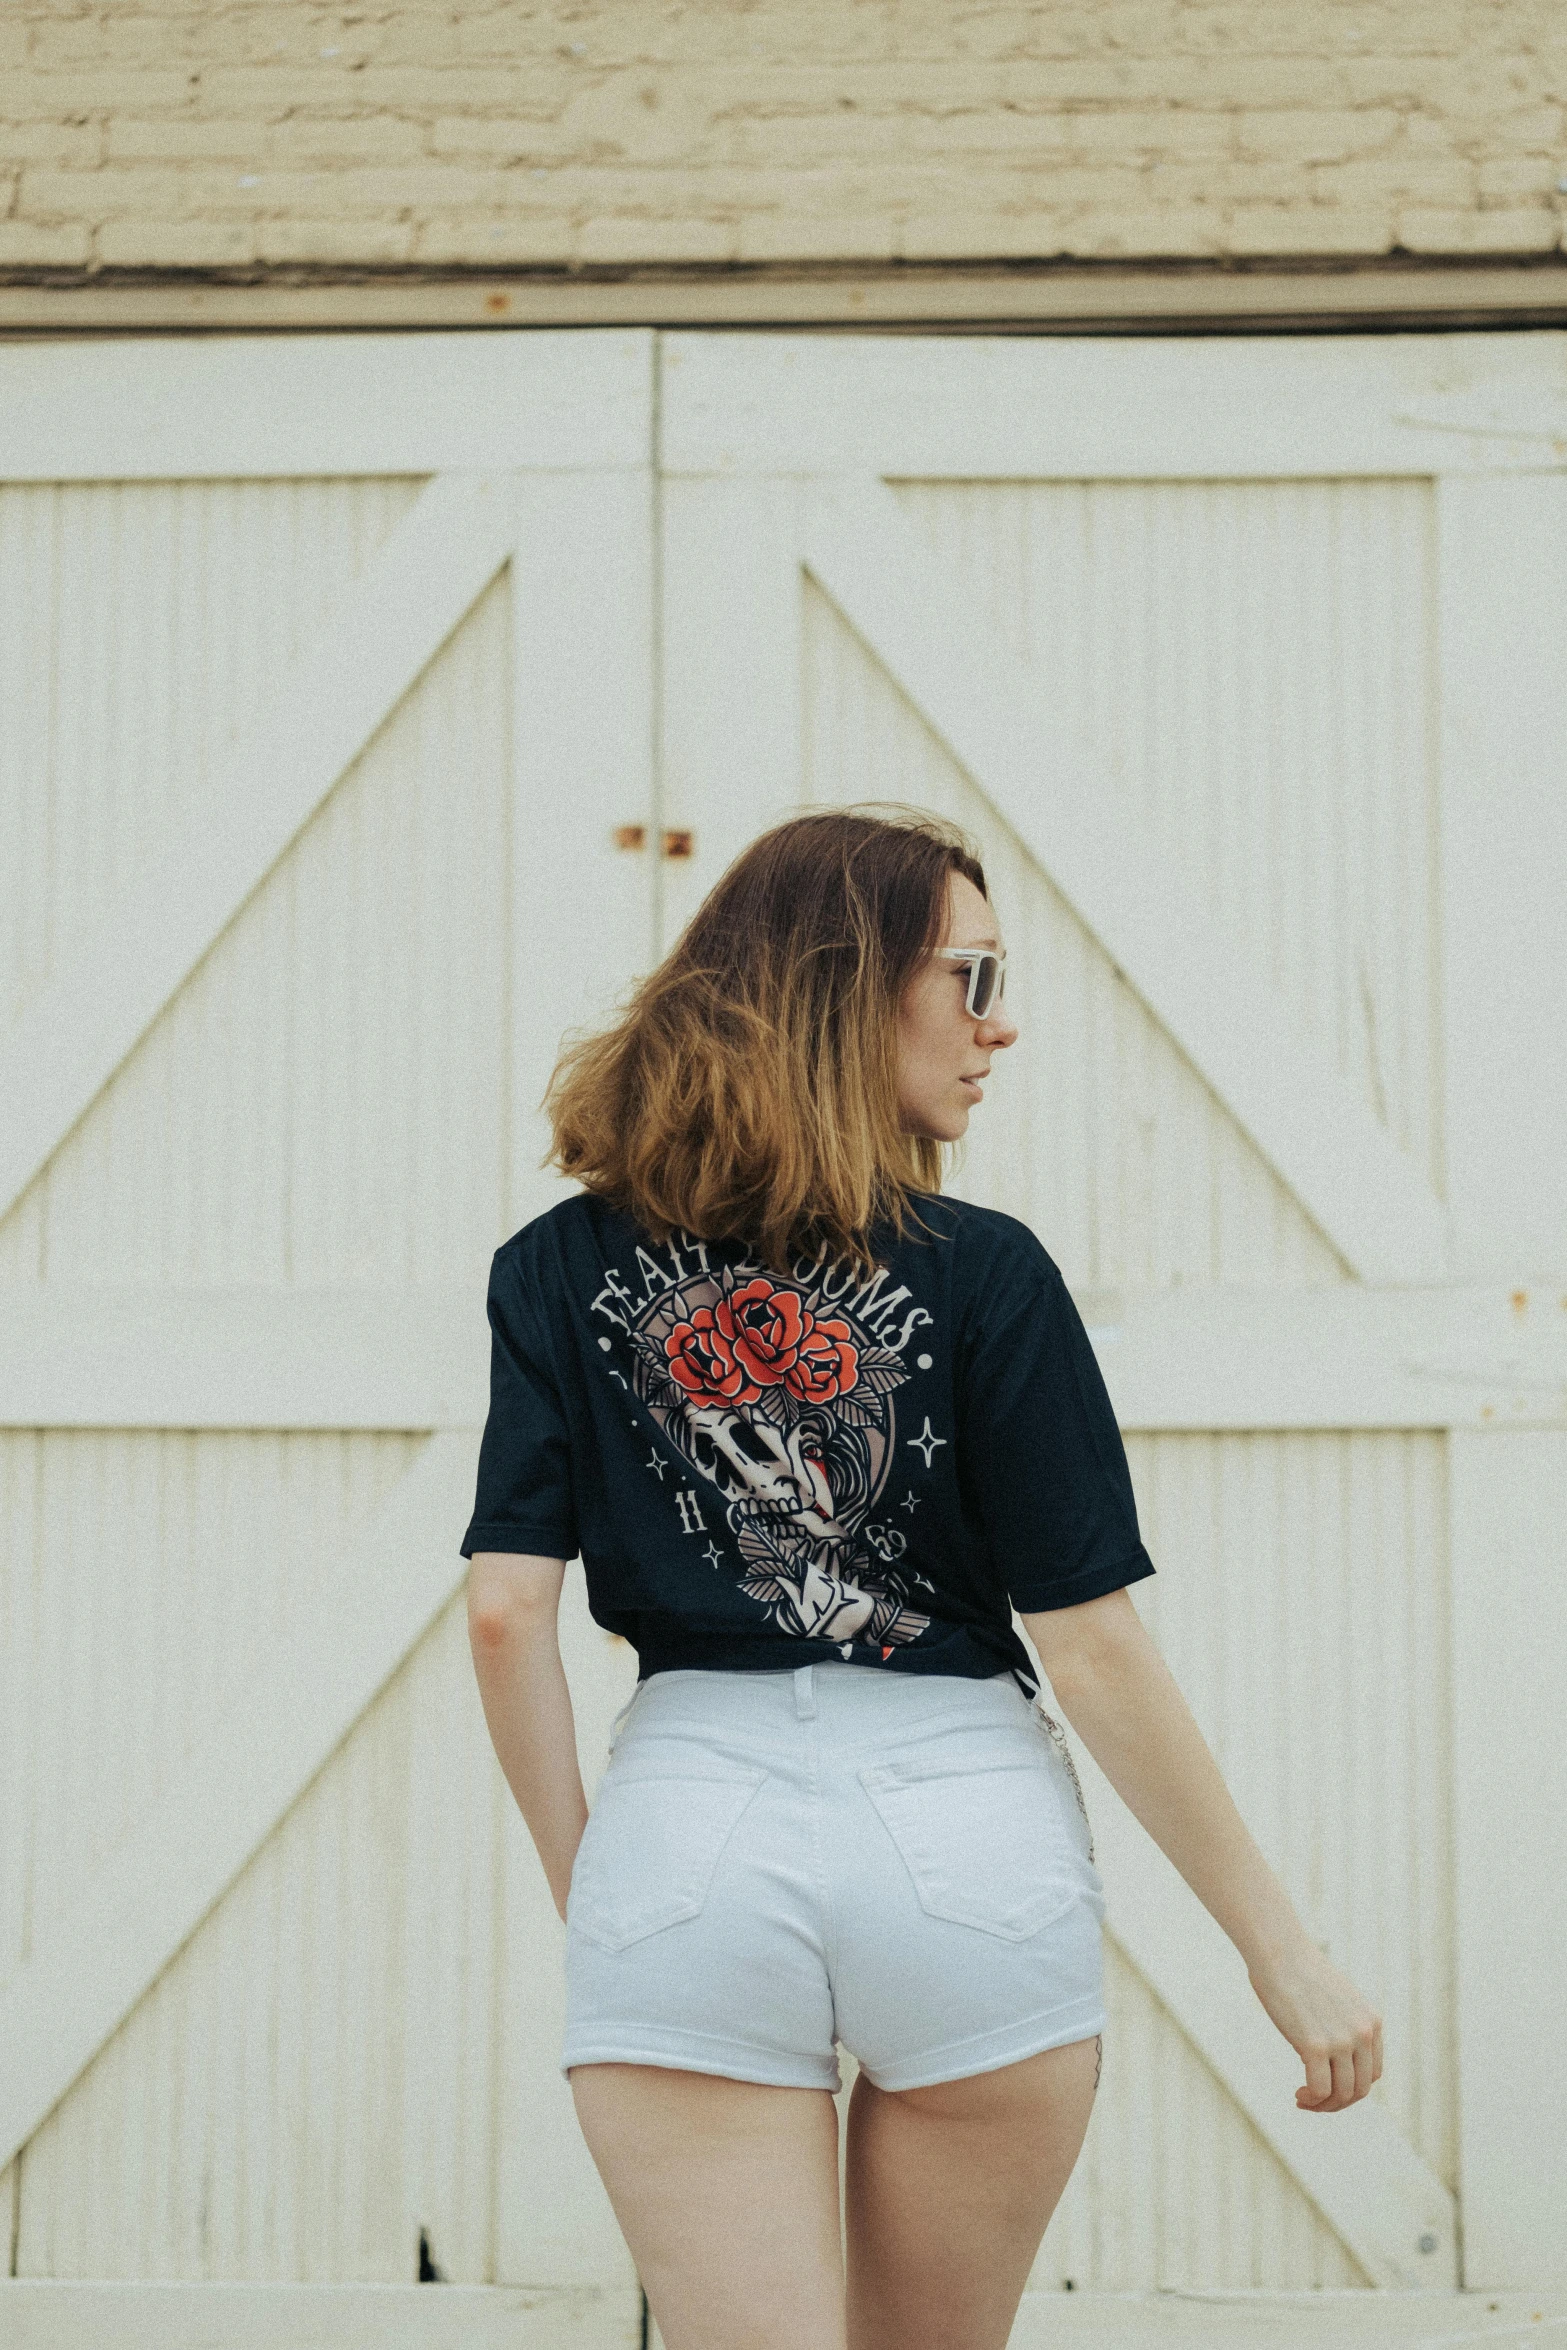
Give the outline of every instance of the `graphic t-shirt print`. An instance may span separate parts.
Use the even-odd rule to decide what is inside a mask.
[[[677,1241],[669,1250],[671,1275],[639,1249],[639,1267],[651,1294],[639,1301],[616,1284],[614,1317],[630,1336],[633,1392],[705,1485],[716,1490],[740,1558],[740,1586],[788,1636],[891,1646],[916,1640],[931,1620],[909,1603],[914,1579],[899,1569],[907,1537],[873,1515],[894,1460],[897,1392],[910,1377],[901,1356],[913,1328],[931,1319],[902,1289],[883,1295],[885,1276],[867,1278],[817,1261],[785,1281],[753,1265],[711,1265],[699,1243]]]

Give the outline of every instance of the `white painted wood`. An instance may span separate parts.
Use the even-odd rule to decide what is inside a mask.
[[[1277,1006],[1269,981],[1191,910],[1178,872],[1154,865],[1119,812],[1109,780],[1085,772],[1074,746],[1050,739],[1021,664],[952,598],[885,487],[870,480],[819,490],[806,523],[805,560],[821,585],[1084,919],[1114,961],[1356,1273],[1367,1279],[1430,1279],[1440,1271],[1446,1250],[1443,1212],[1420,1171]]]
[[[0,1307],[0,1428],[121,1428],[431,1429],[479,1427],[487,1410],[489,1354],[481,1291],[448,1287],[411,1290],[124,1287],[107,1285],[15,1284]]]
[[[1567,890],[1567,476],[1448,480],[1440,493],[1441,627],[1441,810],[1448,1175],[1461,1271],[1506,1279],[1567,1274],[1567,959],[1561,946]]]
[[[0,2335],[9,2350],[77,2350],[88,2340],[104,2350],[381,2350],[390,2341],[411,2350],[630,2350],[638,2339],[638,2315],[628,2296],[583,2290],[362,2285],[284,2286],[62,2283],[22,2280],[0,2283]],[[1428,2292],[1025,2293],[1012,2336],[1012,2350],[1079,2342],[1099,2350],[1161,2350],[1162,2344],[1231,2344],[1253,2350],[1365,2350],[1396,2342],[1411,2350],[1565,2350],[1567,2317],[1558,2299]]]
[[[0,1992],[0,2043],[9,2055],[0,2083],[0,2163],[21,2146],[180,1947],[318,1770],[445,1603],[464,1571],[454,1540],[471,1499],[475,1435],[451,1430],[434,1437],[346,1558],[325,1573],[314,1599],[248,1665],[210,1731],[190,1754],[184,1774],[145,1815],[81,1898],[37,1934],[26,1964]]]
[[[512,575],[511,1037],[508,1230],[552,1203],[564,1186],[539,1166],[550,1139],[540,1103],[564,1035],[601,1025],[652,958],[656,878],[654,754],[653,489],[649,471],[530,479],[521,487]],[[641,850],[616,848],[618,827],[643,827]]]
[[[1472,2288],[1567,2286],[1567,2043],[1561,2029],[1561,1953],[1567,1946],[1567,1746],[1561,1734],[1561,1693],[1567,1670],[1567,1437],[1555,1432],[1455,1431],[1449,1441],[1454,1680],[1455,1883],[1461,2188],[1464,2216],[1464,2280]]]
[[[662,463],[674,474],[878,472],[908,479],[1222,479],[1424,475],[1518,463],[1530,471],[1562,462],[1555,436],[1567,361],[1567,335],[1554,330],[1519,337],[1484,334],[1158,339],[931,337],[914,343],[882,337],[671,333],[666,338],[661,413]],[[1509,438],[1493,438],[1498,415]]]
[[[170,480],[432,473],[450,469],[643,468],[647,461],[653,335],[644,330],[609,330],[474,337],[463,333],[261,336],[13,343],[0,350],[0,478],[15,480]]]
[[[33,1003],[0,1046],[0,1096],[14,1106],[0,1135],[0,1213],[14,1201],[419,675],[506,559],[516,528],[514,492],[505,479],[450,475],[436,479],[391,535],[339,615],[295,673],[281,680],[272,708],[213,779],[205,812],[169,841],[63,972]]]
[[[383,2350],[394,2342],[400,2350],[638,2350],[641,2300],[633,2290],[391,2285],[87,2283],[0,2281],[0,2338],[9,2350],[79,2350],[88,2341],[106,2350]]]
[[[1414,2152],[1379,2102],[1371,2099],[1332,2117],[1302,2113],[1292,2101],[1302,2068],[1251,1992],[1242,1961],[1222,1932],[1184,1887],[1171,1865],[1122,1806],[1088,1756],[1079,1761],[1109,1899],[1109,1925],[1117,1941],[1236,2100],[1378,2286],[1452,2286],[1457,2280],[1457,2231],[1452,2197]]]
[[[1455,1243],[1465,1270],[1523,1281],[1535,1271],[1559,1312],[1567,1298],[1567,1224],[1561,1179],[1567,1140],[1567,962],[1561,951],[1561,909],[1567,882],[1567,701],[1561,646],[1567,619],[1567,497],[1561,477],[1446,480],[1440,495],[1445,1132]],[[1560,1953],[1567,1928],[1567,1792],[1558,1698],[1567,1662],[1567,1544],[1562,1533],[1567,1451],[1560,1434],[1499,1431],[1455,1431],[1450,1443],[1458,2074],[1465,2278],[1472,2285],[1567,2283],[1567,2062],[1562,2045]]]
[[[662,824],[692,831],[695,853],[689,860],[665,862],[661,876],[660,939],[669,947],[728,863],[761,831],[797,808],[804,797],[801,717],[802,614],[799,587],[799,495],[795,483],[746,477],[736,480],[667,480],[661,488]]]
[[[0,1428],[407,1429],[468,1428],[482,1423],[487,1403],[487,1337],[470,1289],[149,1288],[63,1284],[14,1285],[0,1316]],[[1567,1310],[1556,1290],[1477,1284],[1438,1290],[1342,1284],[1302,1289],[1197,1287],[1147,1292],[1083,1290],[1076,1294],[1122,1426],[1126,1431],[1323,1428],[1559,1427],[1567,1423]]]

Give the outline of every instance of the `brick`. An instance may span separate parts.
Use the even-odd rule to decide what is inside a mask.
[[[160,219],[143,214],[105,222],[96,233],[97,258],[105,264],[177,267],[234,266],[254,259],[254,230],[251,222],[190,218]]]
[[[254,227],[255,257],[265,263],[346,263],[366,265],[402,262],[412,258],[416,229],[411,222],[355,220],[351,222],[322,218],[307,220],[260,220]]]
[[[1143,151],[1160,154],[1224,156],[1236,151],[1236,117],[1225,113],[1200,113],[1169,109],[1159,112],[1114,109],[1095,114],[1077,113],[1070,120],[1073,147],[1089,152],[1109,151],[1125,155]]]
[[[1224,215],[1214,207],[1170,205],[1105,214],[1089,211],[1073,218],[1064,249],[1077,258],[1119,259],[1157,257],[1183,258],[1217,256],[1226,250]]]
[[[1407,251],[1434,253],[1480,253],[1537,252],[1555,249],[1561,239],[1561,222],[1556,207],[1542,206],[1459,211],[1413,208],[1399,212],[1397,223],[1398,243]]]
[[[189,72],[100,68],[66,73],[29,71],[12,77],[0,98],[0,111],[8,120],[78,120],[93,112],[145,114],[184,106],[191,98],[194,86]]]
[[[429,150],[435,156],[506,164],[527,163],[549,143],[540,136],[549,126],[512,118],[441,116],[428,128]]]
[[[1513,154],[1537,152],[1559,153],[1567,142],[1567,110],[1561,104],[1517,110],[1488,118],[1481,128],[1477,147],[1492,154]]]
[[[428,151],[428,131],[425,125],[380,111],[370,116],[337,115],[318,117],[297,113],[270,128],[266,138],[267,157],[285,165],[368,160],[378,163],[393,164],[422,158]]]
[[[149,218],[177,218],[190,209],[201,193],[199,176],[153,167],[142,168],[105,166],[94,170],[58,170],[43,165],[23,171],[21,195],[22,208],[33,215],[96,218],[142,214]]]
[[[88,169],[101,161],[104,143],[103,126],[95,121],[77,124],[30,121],[16,124],[0,123],[0,161],[51,162]]]
[[[959,260],[980,252],[999,259],[1046,261],[1068,253],[1073,207],[1050,205],[1024,211],[997,214],[966,205],[956,198],[948,208],[923,208],[903,221],[899,242],[900,256],[911,261]]]
[[[1363,159],[1351,163],[1314,165],[1309,174],[1310,195],[1313,203],[1336,202],[1353,206],[1384,203],[1409,203],[1434,206],[1459,206],[1472,202],[1476,193],[1475,168],[1462,158],[1397,155]]]
[[[1392,207],[1284,206],[1237,206],[1227,217],[1228,248],[1237,255],[1291,257],[1312,254],[1374,254],[1387,251],[1393,243]]]
[[[807,211],[803,209],[763,213],[748,213],[739,220],[734,232],[736,257],[744,262],[831,261],[883,263],[896,258],[899,251],[898,222],[893,212],[858,208],[851,211]]]
[[[18,218],[0,219],[0,266],[51,266],[85,264],[91,257],[91,234],[84,222],[45,224]]]
[[[428,264],[565,265],[573,259],[577,224],[571,212],[541,210],[534,213],[513,212],[502,216],[482,213],[436,214],[414,226],[413,258]]]
[[[575,245],[575,258],[585,263],[653,264],[679,262],[728,262],[738,257],[735,223],[717,219],[608,215],[585,221]]]
[[[1474,177],[1481,199],[1549,198],[1559,193],[1558,184],[1563,175],[1564,163],[1560,156],[1544,155],[1492,160],[1479,165]]]
[[[1398,134],[1401,119],[1392,108],[1368,108],[1360,110],[1312,111],[1281,109],[1274,112],[1248,112],[1240,118],[1237,131],[1238,151],[1243,155],[1295,157],[1303,161],[1337,160],[1385,146]]]
[[[100,14],[52,17],[33,23],[28,50],[29,65],[36,70],[102,64],[106,57],[105,25]]]
[[[186,115],[167,115],[148,118],[110,118],[103,131],[106,158],[113,162],[152,162],[169,163],[230,161],[243,168],[265,150],[266,127],[242,118],[212,120]]]

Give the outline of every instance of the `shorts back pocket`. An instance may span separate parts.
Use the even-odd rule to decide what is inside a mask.
[[[1006,1940],[1025,1940],[1069,1908],[1085,1888],[1046,1758],[1037,1752],[944,1758],[914,1756],[865,1766],[857,1774],[907,1869],[924,1911]]]
[[[700,1913],[725,1844],[767,1773],[759,1768],[673,1761],[639,1764],[607,1772],[594,1802],[573,1870],[567,1908],[567,1924],[604,1949],[615,1951]]]

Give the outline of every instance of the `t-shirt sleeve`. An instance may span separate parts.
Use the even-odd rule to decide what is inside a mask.
[[[971,1497],[1014,1607],[1026,1613],[1077,1605],[1137,1581],[1155,1572],[1140,1535],[1131,1478],[1119,1430],[1091,1343],[1060,1273],[1036,1242],[1023,1258],[1009,1267],[999,1292],[977,1319],[961,1386],[962,1462]]]
[[[572,1484],[568,1419],[556,1384],[539,1310],[515,1253],[501,1250],[492,1261],[487,1302],[492,1339],[489,1410],[480,1448],[474,1513],[459,1548],[465,1558],[479,1551],[511,1552],[570,1560],[579,1548]]]

